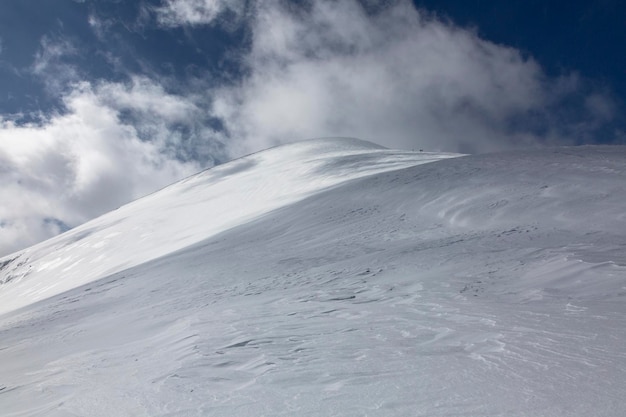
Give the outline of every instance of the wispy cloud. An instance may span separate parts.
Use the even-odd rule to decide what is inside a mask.
[[[75,81],[79,79],[77,68],[68,62],[68,58],[79,54],[78,49],[74,46],[70,40],[61,37],[55,38],[44,36],[41,40],[41,45],[35,56],[31,69],[32,73],[41,78],[49,89],[54,93],[61,93],[62,89],[67,83]]]
[[[214,24],[219,18],[224,18],[229,21],[241,15],[245,7],[245,0],[165,0],[163,5],[155,9],[158,22],[163,25],[168,26],[188,26],[208,24]]]

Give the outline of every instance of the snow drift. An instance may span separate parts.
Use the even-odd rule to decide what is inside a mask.
[[[561,148],[470,156],[389,151],[356,140],[330,139],[299,143],[262,152],[204,172],[119,209],[56,238],[0,260],[0,408],[8,416],[91,416],[316,415],[621,416],[624,410],[626,319],[626,214],[626,151],[618,147]]]

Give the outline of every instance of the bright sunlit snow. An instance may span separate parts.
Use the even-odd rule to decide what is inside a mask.
[[[123,207],[60,236],[0,260],[0,414],[10,416],[291,416],[295,415],[518,416],[623,416],[626,399],[626,150],[619,147],[560,148],[471,156],[393,151],[352,139],[326,139],[298,143],[261,152],[201,173]]]

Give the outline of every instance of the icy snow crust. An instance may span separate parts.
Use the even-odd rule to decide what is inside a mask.
[[[277,415],[536,416],[624,416],[626,383],[626,150],[618,147],[565,148],[446,159],[451,155],[398,152],[368,147],[360,141],[334,140],[307,142],[263,152],[205,172],[120,209],[67,234],[0,261],[0,301],[5,314],[0,317],[0,414],[10,416],[273,416]],[[433,164],[416,164],[446,158]]]

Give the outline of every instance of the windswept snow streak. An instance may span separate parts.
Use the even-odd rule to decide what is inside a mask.
[[[317,191],[179,250],[0,316],[0,408],[6,416],[330,416],[536,416],[621,417],[626,406],[626,257],[624,253],[626,230],[626,153],[623,149],[590,147],[463,157],[399,170],[387,170]],[[327,166],[310,176],[362,167],[376,171],[371,151],[318,162]],[[155,194],[162,207],[178,202]]]
[[[0,285],[0,314],[12,310],[183,248],[323,190],[357,178],[391,170],[395,170],[459,155],[392,151],[367,142],[354,139],[318,139],[284,146],[248,156],[200,173],[168,187],[154,194],[131,203],[48,241],[0,260],[0,282],[8,285]]]

